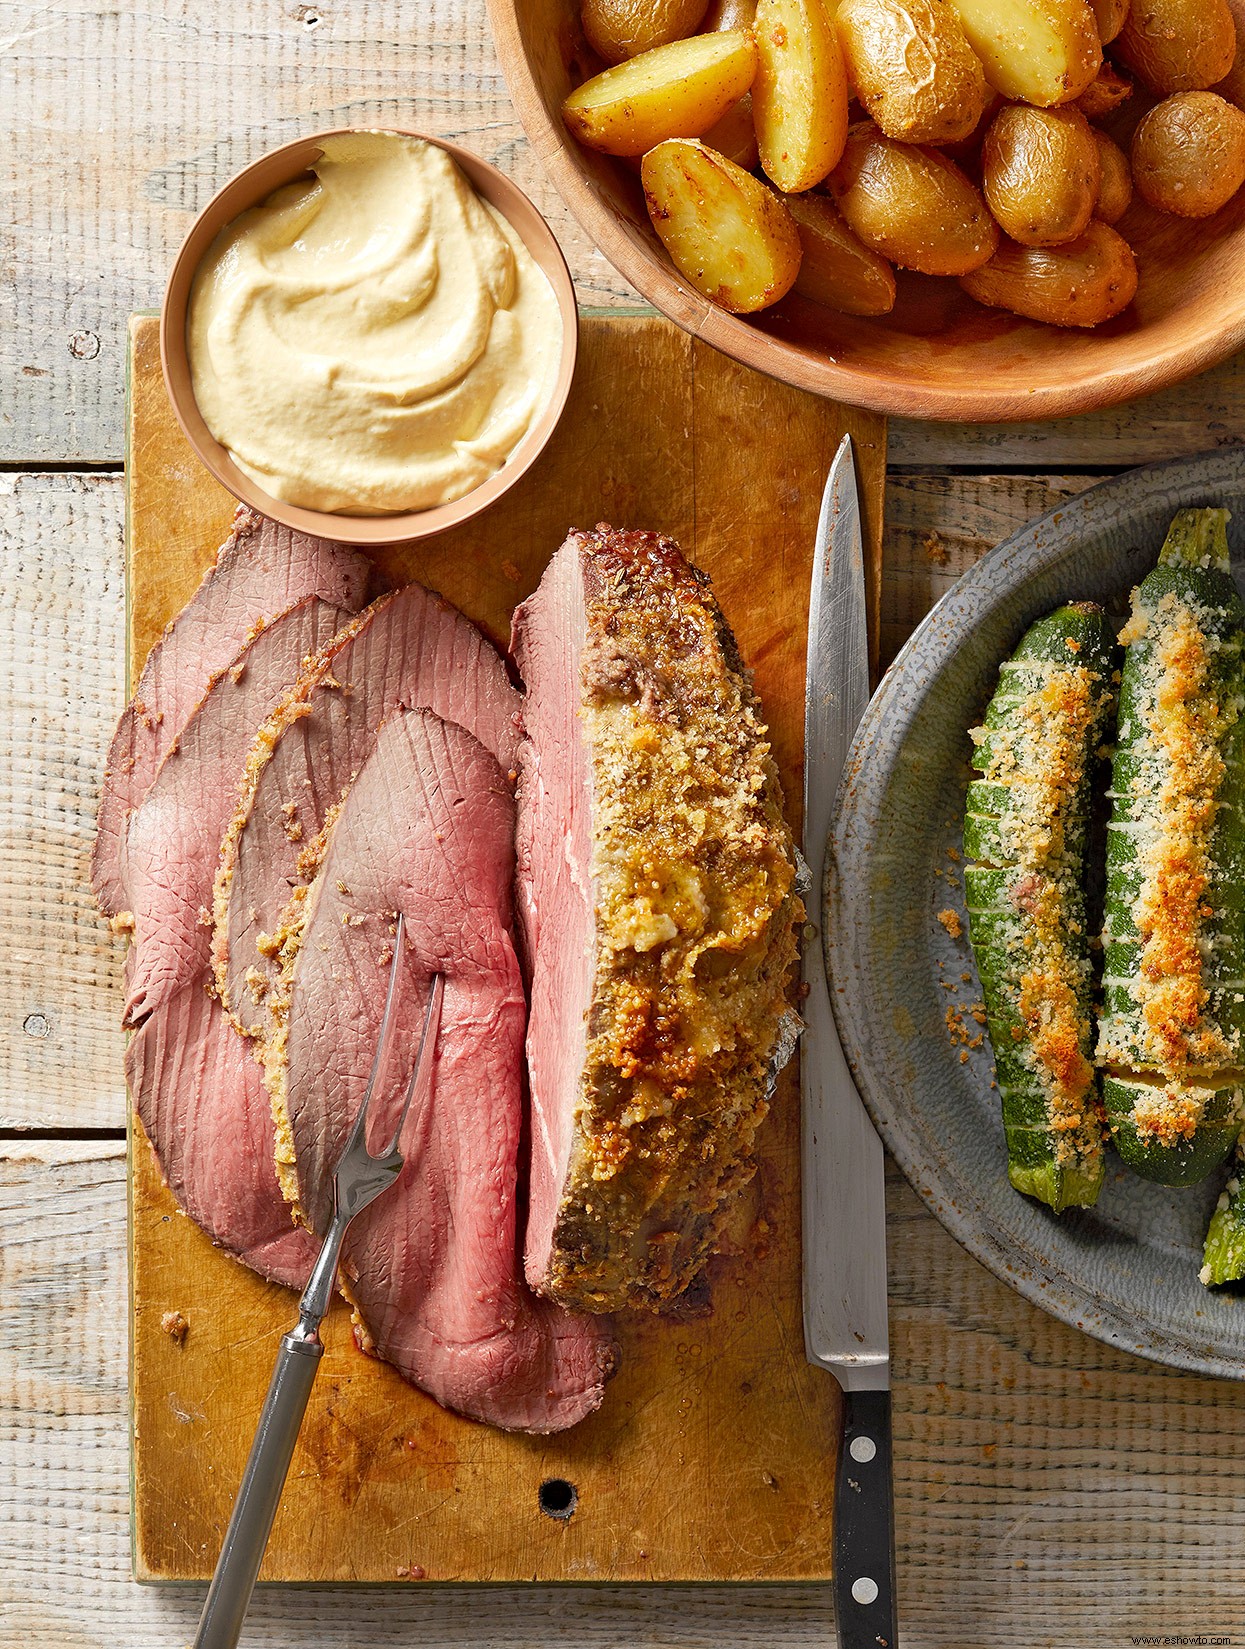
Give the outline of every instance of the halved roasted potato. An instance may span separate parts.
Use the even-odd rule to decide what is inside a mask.
[[[951,0],[972,47],[983,62],[987,81],[1006,97],[1048,108],[1077,98],[1095,77],[1101,63],[1101,49],[1094,14],[1087,0]]]
[[[791,288],[799,272],[802,245],[794,221],[775,193],[744,170],[700,142],[675,139],[660,143],[643,158],[641,177],[650,220],[680,273],[695,289],[733,313],[750,313],[776,302]]]
[[[709,129],[749,90],[757,68],[757,51],[750,33],[741,30],[704,34],[662,46],[602,72],[579,87],[563,102],[563,116],[569,129],[585,145],[617,156],[639,156],[667,138],[699,136]]]
[[[707,0],[582,0],[581,18],[585,37],[599,56],[609,63],[617,64],[642,53],[690,36],[699,28],[707,9]]]
[[[831,199],[823,194],[808,192],[787,197],[785,204],[796,224],[803,252],[794,290],[808,299],[846,314],[869,316],[885,314],[893,308],[896,290],[895,279],[888,261],[862,243],[845,222]]]
[[[1131,202],[1133,193],[1132,174],[1128,158],[1115,142],[1103,132],[1095,129],[1093,135],[1098,152],[1100,176],[1098,199],[1094,209],[1094,216],[1106,224],[1113,225],[1121,218]]]
[[[750,93],[744,95],[718,122],[703,135],[703,140],[707,146],[749,171],[758,166],[758,148]]]
[[[984,110],[988,93],[981,61],[970,46],[958,15],[947,0],[840,0],[837,23],[852,91],[883,132],[897,140],[938,145],[963,140],[974,130]]]
[[[998,229],[981,195],[960,168],[936,150],[897,142],[883,135],[871,121],[852,126],[842,160],[830,177],[830,186],[846,222],[865,245],[900,266],[934,275],[961,275],[989,260],[998,242]]]
[[[773,182],[786,193],[803,191],[820,182],[839,161],[846,136],[848,96],[845,66],[829,0],[759,0],[754,26],[759,61],[752,96],[761,165]]]
[[[758,0],[712,0],[703,21],[704,30],[733,30],[753,27]]]
[[[1083,237],[1059,247],[1026,247],[1005,239],[988,263],[961,278],[961,287],[980,303],[1053,325],[1091,327],[1118,314],[1131,302],[1137,287],[1137,267],[1131,248],[1114,229],[1092,220]]]
[[[1134,0],[1113,50],[1118,59],[1143,83],[1161,95],[1179,91],[1210,88],[1230,73],[1236,56],[1237,42],[1232,12],[1226,0]]]
[[[1225,205],[1245,181],[1245,113],[1215,93],[1206,91],[1174,93],[1148,112],[1136,130],[1132,143],[1132,174],[1138,192],[1153,207],[1185,218],[1208,217]]]
[[[1133,94],[1133,83],[1110,63],[1104,59],[1098,74],[1076,101],[1076,105],[1089,120],[1099,119],[1111,113]]]
[[[1040,246],[1061,244],[1082,235],[1094,210],[1100,183],[1100,165],[1093,133],[1083,114],[1075,107],[1042,109],[1018,104],[1002,108],[992,123],[982,150],[982,187],[988,206],[1004,232],[1023,245]]]

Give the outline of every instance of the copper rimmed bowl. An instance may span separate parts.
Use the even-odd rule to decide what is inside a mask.
[[[186,340],[186,321],[191,288],[200,262],[220,230],[246,210],[263,202],[278,188],[308,174],[326,139],[348,129],[320,132],[275,149],[233,177],[200,213],[175,259],[162,305],[160,335],[163,370],[173,409],[186,436],[206,467],[233,495],[268,516],[301,532],[362,546],[391,544],[427,537],[459,525],[486,509],[528,471],[551,438],[565,405],[573,377],[578,341],[578,317],[574,289],[567,265],[551,229],[526,195],[501,171],[460,146],[403,126],[383,129],[436,144],[452,156],[480,196],[507,219],[553,287],[562,328],[560,368],[548,404],[500,470],[460,499],[423,511],[383,515],[355,515],[307,510],[271,496],[244,473],[208,429],[194,398]]]
[[[899,275],[899,298],[891,315],[872,320],[839,315],[793,295],[751,320],[728,315],[681,280],[650,226],[636,173],[626,163],[583,149],[565,129],[559,109],[567,93],[600,66],[585,46],[579,23],[580,0],[487,0],[500,63],[529,139],[573,215],[608,259],[647,299],[676,323],[743,363],[801,388],[884,413],[912,418],[983,422],[1047,419],[1104,408],[1171,385],[1225,358],[1245,343],[1245,189],[1213,218],[1196,222],[1168,217],[1136,202],[1117,226],[1138,255],[1139,294],[1126,314],[1091,331],[1049,328],[973,304],[953,280]]]

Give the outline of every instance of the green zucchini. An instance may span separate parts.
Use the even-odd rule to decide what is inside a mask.
[[[1204,1245],[1204,1263],[1200,1276],[1203,1283],[1210,1286],[1239,1281],[1245,1278],[1245,1198],[1242,1194],[1241,1174],[1245,1166],[1238,1157],[1235,1172],[1222,1193],[1210,1221]]]
[[[1225,510],[1181,510],[1172,522],[1156,568],[1134,592],[1122,681],[1108,825],[1103,1002],[1096,1059],[1105,1069],[1104,1094],[1108,1123],[1121,1158],[1140,1176],[1172,1185],[1196,1184],[1227,1157],[1238,1134],[1242,1097],[1237,1075],[1245,1057],[1245,715],[1245,662],[1242,655],[1244,608],[1230,577]]]
[[[1104,1176],[1103,1124],[1092,1055],[1091,1010],[1092,976],[1084,877],[1093,770],[1111,714],[1118,671],[1114,635],[1100,607],[1075,602],[1034,623],[1004,666],[982,728],[974,731],[976,778],[969,786],[964,830],[965,886],[970,936],[981,980],[1002,1105],[1009,1177],[1014,1187],[1058,1210],[1095,1202]]]

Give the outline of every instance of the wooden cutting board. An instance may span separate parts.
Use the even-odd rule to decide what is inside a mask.
[[[263,1578],[296,1581],[778,1581],[828,1578],[839,1388],[805,1361],[801,1322],[797,1071],[791,1062],[761,1135],[761,1166],[740,1207],[728,1254],[712,1262],[712,1313],[683,1319],[633,1315],[617,1319],[623,1362],[599,1412],[565,1435],[543,1439],[505,1435],[451,1415],[353,1347],[345,1307],[334,1308],[324,1328],[327,1349],[267,1554]],[[804,653],[810,559],[823,481],[842,433],[853,433],[863,491],[872,592],[879,588],[885,421],[825,402],[748,371],[657,317],[585,318],[576,384],[554,442],[526,478],[483,518],[432,543],[382,552],[376,559],[386,581],[424,580],[504,643],[513,606],[531,590],[568,527],[602,521],[669,532],[710,575],[765,705],[794,828],[799,829]],[[295,1319],[294,1295],[260,1280],[223,1254],[176,1208],[137,1120],[131,1137],[132,1394],[135,1574],[141,1580],[199,1580],[211,1574],[281,1335]],[[160,374],[156,320],[132,321],[128,481],[129,670],[135,681],[152,641],[190,595],[227,531],[234,502],[198,464],[172,417]],[[575,1515],[557,1520],[541,1509],[541,1484],[573,1484]],[[161,1324],[175,1311],[190,1325],[179,1343]]]

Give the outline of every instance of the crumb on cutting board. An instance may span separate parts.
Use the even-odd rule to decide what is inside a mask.
[[[163,1313],[160,1324],[162,1331],[168,1335],[177,1345],[183,1344],[188,1334],[190,1325],[187,1317],[180,1310],[171,1310]]]

